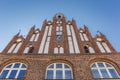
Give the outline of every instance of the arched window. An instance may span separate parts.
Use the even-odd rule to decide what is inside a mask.
[[[64,48],[62,47],[55,47],[54,50],[54,54],[59,54],[57,53],[61,54],[64,54]]]
[[[119,76],[117,72],[114,67],[110,64],[105,62],[96,62],[92,64],[91,67],[92,73],[95,79],[96,78],[119,78]]]
[[[61,47],[59,49],[60,54],[63,54],[64,53],[64,49],[65,48]]]
[[[4,68],[1,72],[0,74],[0,78],[4,79],[7,78],[11,79],[12,78],[24,78],[26,71],[27,67],[24,63],[20,63],[18,62],[16,63],[12,63],[8,65],[5,67]]]
[[[67,79],[72,80],[73,78],[72,70],[70,66],[64,63],[54,63],[50,65],[49,65],[46,70],[46,80],[55,79]]]
[[[55,47],[54,49],[54,53],[57,54],[58,54],[58,47]]]

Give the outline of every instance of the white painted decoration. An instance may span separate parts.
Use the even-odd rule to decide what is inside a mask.
[[[71,29],[73,41],[74,45],[75,53],[78,53],[76,54],[80,53],[79,49],[78,44],[75,33],[72,25],[71,24]]]
[[[102,44],[108,53],[111,53],[111,50],[110,49],[105,42],[102,42]]]
[[[58,48],[56,46],[54,49],[54,54],[58,54]]]
[[[64,48],[62,47],[61,46],[59,50],[61,55],[62,54],[64,53]]]
[[[30,39],[30,41],[33,41],[35,37],[35,35],[34,33]]]
[[[106,52],[100,42],[96,42],[101,52],[104,53]]]
[[[87,36],[84,32],[83,34],[85,41],[89,41]]]
[[[91,53],[95,53],[94,49],[91,47],[89,47],[90,54]]]
[[[48,30],[48,26],[46,26],[44,34],[40,45],[38,53],[43,53],[43,50],[45,45],[45,41],[47,36]]]
[[[41,33],[37,33],[34,41],[37,41],[40,34]]]
[[[85,41],[84,40],[82,33],[79,33],[81,40],[81,41]]]
[[[17,53],[22,44],[22,42],[18,43],[16,47],[13,52],[13,53]]]
[[[28,53],[29,49],[29,47],[26,47],[24,51],[22,52],[24,53]]]
[[[11,53],[15,47],[16,45],[16,43],[14,43],[8,51],[8,53]]]

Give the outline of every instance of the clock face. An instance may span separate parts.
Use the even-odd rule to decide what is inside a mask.
[[[62,40],[62,36],[57,36],[56,39],[57,42],[61,42]]]

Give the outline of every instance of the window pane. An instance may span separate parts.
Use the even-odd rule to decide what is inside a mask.
[[[27,70],[20,70],[18,77],[19,78],[24,78],[26,71]]]
[[[53,79],[53,70],[47,70],[47,79]]]
[[[14,66],[14,68],[19,68],[20,64],[21,63],[16,63]]]
[[[110,75],[111,73],[112,78],[119,78],[115,70],[113,69],[109,69]]]
[[[54,68],[54,65],[52,65],[48,68]]]
[[[0,78],[6,78],[7,74],[8,74],[9,70],[4,70],[0,76]]]
[[[56,64],[56,68],[62,68],[62,64]]]
[[[98,70],[94,70],[94,68],[92,71],[94,78],[100,78],[100,74],[99,74]]]
[[[56,79],[63,79],[62,72],[62,70],[56,70]]]
[[[101,71],[103,78],[110,78],[110,77],[107,72],[106,69],[102,69],[99,71]]]
[[[65,73],[65,79],[72,79],[72,75],[70,74],[72,74],[70,70],[66,70]]]
[[[12,70],[10,74],[9,78],[15,78],[17,71],[18,70]]]
[[[97,66],[94,64],[90,67],[95,68]]]
[[[99,67],[104,67],[103,63],[97,63]]]
[[[106,63],[107,68],[108,67],[112,67],[112,66]]]
[[[11,68],[12,66],[12,64],[6,67],[7,68]]]
[[[69,68],[69,66],[67,65],[65,65],[65,68]]]
[[[26,65],[24,64],[23,63],[21,68],[26,68]]]

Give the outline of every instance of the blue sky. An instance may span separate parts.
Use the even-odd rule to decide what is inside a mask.
[[[52,20],[53,16],[57,13],[61,12],[62,13],[66,16],[67,20],[71,20],[73,18],[76,20],[77,26],[83,28],[83,25],[87,25],[93,36],[94,37],[98,30],[104,34],[105,34],[108,39],[116,50],[120,52],[120,11],[120,0],[0,0],[0,51],[2,51],[12,38],[14,35],[18,33],[21,28],[21,34],[26,36],[30,29],[33,25],[36,25],[36,28],[41,28],[42,23],[45,19],[50,20]]]

